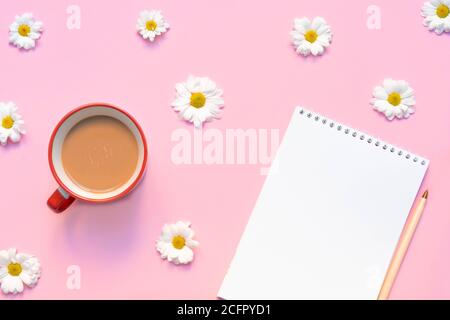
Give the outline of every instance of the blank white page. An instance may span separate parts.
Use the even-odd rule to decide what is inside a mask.
[[[428,160],[305,109],[298,107],[295,111],[226,276],[223,282],[218,296],[225,299],[376,299],[405,222],[421,184],[428,166]]]

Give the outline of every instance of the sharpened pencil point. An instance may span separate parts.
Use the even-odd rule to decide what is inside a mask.
[[[427,199],[428,197],[428,190],[426,190],[423,195],[422,198]]]

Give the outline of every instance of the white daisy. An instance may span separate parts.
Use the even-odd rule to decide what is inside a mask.
[[[190,222],[185,222],[179,221],[174,224],[165,224],[162,230],[162,234],[156,245],[157,251],[160,252],[162,258],[174,263],[175,264],[186,264],[191,262],[194,257],[193,248],[199,245],[198,241],[193,240],[194,232],[190,227]]]
[[[36,41],[40,38],[43,26],[42,22],[34,20],[32,13],[24,13],[25,14],[15,16],[15,21],[10,25],[9,38],[9,42],[15,45],[16,47],[25,49],[27,50],[35,47]]]
[[[316,17],[311,21],[305,17],[298,19],[298,18],[294,20],[294,29],[291,33],[292,41],[297,53],[306,56],[311,54],[315,56],[321,55],[330,44],[332,39],[332,32],[330,27],[322,17]]]
[[[433,31],[437,34],[441,34],[444,32],[450,32],[450,0],[430,0],[432,1],[425,2],[422,8],[422,16],[425,18],[423,22],[425,26],[427,26],[430,31]]]
[[[37,258],[29,254],[23,253],[17,253],[15,248],[10,248],[12,249],[0,251],[0,276],[1,290],[6,294],[10,293],[15,294],[22,292],[24,287],[23,284],[33,288],[36,285],[41,274],[41,267]]]
[[[154,41],[155,37],[160,35],[166,32],[169,28],[169,24],[165,20],[161,12],[156,10],[145,10],[140,13],[136,27],[138,32],[144,39],[148,39],[150,42]]]
[[[0,144],[6,145],[9,137],[12,142],[17,142],[21,140],[21,135],[26,133],[24,126],[24,122],[21,116],[18,112],[18,108],[16,106],[13,102],[0,102]]]
[[[205,121],[209,121],[215,118],[220,118],[220,111],[224,104],[223,96],[223,90],[219,89],[213,81],[206,77],[199,77],[189,76],[186,82],[176,84],[176,98],[172,105],[175,111],[179,112],[180,117],[187,121],[194,123],[195,128],[200,128]]]
[[[371,103],[374,109],[385,114],[386,118],[390,120],[396,118],[400,119],[409,117],[415,111],[414,107],[415,103],[414,90],[410,87],[406,81],[400,80],[385,79],[382,86],[378,86],[374,88],[373,93],[374,98],[372,99]]]

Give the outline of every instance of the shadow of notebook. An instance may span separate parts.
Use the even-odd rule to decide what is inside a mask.
[[[226,276],[217,296],[226,299],[376,299],[405,222],[428,167],[429,161],[370,136],[302,108],[296,108]]]

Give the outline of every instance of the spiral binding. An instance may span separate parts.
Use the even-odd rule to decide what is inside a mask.
[[[419,163],[423,166],[427,164],[428,160],[420,157],[414,154],[402,149],[396,147],[374,137],[353,129],[344,125],[331,120],[321,115],[302,108],[300,108],[299,114],[311,119],[321,124],[351,137],[362,141],[366,141],[367,143],[372,145],[377,148],[381,148],[381,149],[406,159],[411,160],[415,163]]]

